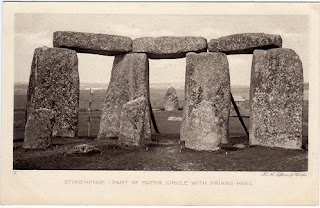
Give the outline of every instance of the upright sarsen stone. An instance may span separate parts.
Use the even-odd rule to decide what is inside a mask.
[[[164,105],[165,111],[177,111],[179,108],[179,103],[176,91],[174,87],[170,87],[167,91],[167,92],[164,98]]]
[[[166,36],[162,37],[145,37],[134,39],[132,49],[133,52],[138,52],[147,53],[149,58],[154,59],[166,59],[181,58],[185,57],[188,52],[203,52],[207,51],[207,40],[202,37],[191,37],[193,36],[183,37]]]
[[[55,120],[53,128],[53,136],[70,137],[74,137],[77,132],[78,117],[79,97],[79,84],[78,61],[76,52],[68,49],[42,47],[35,50],[32,64],[27,95],[26,118],[28,118],[29,114],[33,111],[40,108],[45,108],[50,109],[56,112],[55,116]]]
[[[48,148],[51,144],[52,136],[52,132],[54,123],[55,111],[54,111],[50,109],[43,108],[39,108],[31,112],[27,118],[25,129],[23,148],[26,149],[44,149]]]
[[[250,145],[259,145],[271,147],[279,147],[291,149],[300,149],[302,145],[302,118],[303,96],[303,70],[301,61],[295,51],[288,49],[280,48],[282,49],[260,50],[255,50],[253,56],[251,76],[250,99],[250,105],[251,111],[249,135],[250,133]]]
[[[217,39],[212,39],[208,44],[208,50],[212,52],[222,52],[228,54],[252,54],[255,49],[261,49],[282,48],[282,39],[280,35],[269,34],[261,33],[241,33],[237,34],[221,37]]]
[[[67,48],[74,50],[81,53],[88,53],[113,56],[116,55],[129,52],[132,50],[132,39],[128,37],[123,36],[103,34],[87,33],[80,32],[62,31],[58,31],[53,33],[53,43],[54,47]]]
[[[181,140],[184,141],[187,148],[199,150],[216,150],[221,142],[226,143],[228,140],[228,127],[230,108],[230,79],[228,62],[226,54],[220,53],[202,53],[198,54],[194,53],[188,53],[186,60],[186,74],[185,97],[186,102],[184,107],[182,127],[181,128]]]
[[[119,55],[115,57],[111,74],[111,78],[106,95],[103,106],[98,137],[98,139],[104,138],[119,137],[120,133],[120,116],[123,109],[123,105],[130,101],[143,96],[147,99],[147,104],[146,111],[144,115],[144,135],[146,139],[151,139],[151,120],[149,104],[149,63],[147,55],[142,53],[130,53],[132,54]]]

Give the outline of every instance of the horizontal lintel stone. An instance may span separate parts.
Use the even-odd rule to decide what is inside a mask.
[[[282,48],[282,39],[280,35],[269,34],[261,33],[240,33],[242,34],[237,34],[221,37],[217,39],[212,39],[208,44],[208,50],[211,52],[222,52],[228,54],[253,54],[254,49],[263,49]]]
[[[88,33],[78,32],[62,31],[58,31],[53,33],[53,46],[61,48],[68,48],[80,53],[87,53],[105,55],[113,56],[119,54],[131,52],[132,48],[132,39],[128,37],[115,35],[101,34]]]
[[[154,59],[168,59],[181,58],[185,57],[188,52],[207,52],[207,40],[202,37],[193,37],[189,36],[185,37],[163,36],[165,37],[146,37],[138,38],[133,40],[133,47],[131,51],[141,53],[147,53],[149,58]]]

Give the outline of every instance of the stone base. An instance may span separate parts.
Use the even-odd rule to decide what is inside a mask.
[[[27,119],[27,122],[25,127],[25,131],[23,147],[25,149],[44,149],[48,148],[51,144],[51,138],[54,121],[55,112],[49,109],[40,108],[31,112]]]
[[[131,101],[130,101],[124,105],[123,106],[120,119],[120,130],[119,143],[120,145],[131,146],[144,146],[145,142],[144,132],[145,118],[144,120],[145,115],[145,111],[147,106],[147,101],[144,97],[140,97],[136,99]]]

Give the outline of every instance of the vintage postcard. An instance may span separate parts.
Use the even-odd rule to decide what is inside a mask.
[[[320,5],[315,3],[228,3],[100,2],[4,2],[3,6],[2,67],[1,204],[30,205],[318,205],[318,180],[319,96],[319,47]]]

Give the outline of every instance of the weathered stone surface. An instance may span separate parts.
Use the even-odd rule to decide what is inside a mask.
[[[53,39],[53,43],[54,47],[67,48],[74,50],[81,53],[90,53],[95,54],[108,55],[112,56],[124,53],[130,52],[132,49],[132,39],[128,37],[122,36],[102,34],[86,33],[80,32],[58,31],[54,32]]]
[[[120,145],[133,146],[144,146],[145,142],[147,141],[144,135],[144,131],[145,114],[147,107],[147,102],[146,98],[144,96],[140,97],[130,101],[123,105],[120,118],[120,130],[119,143]]]
[[[151,139],[151,120],[149,102],[149,63],[147,55],[142,53],[130,53],[132,54],[119,55],[115,57],[110,81],[104,102],[101,118],[98,139],[102,138],[119,137],[120,133],[120,116],[123,109],[123,105],[130,101],[142,96],[144,96],[147,100],[147,104],[145,115],[144,128],[144,134],[146,139]]]
[[[249,135],[250,133],[250,145],[259,145],[271,147],[279,147],[291,149],[300,149],[302,145],[302,118],[303,96],[303,71],[302,64],[298,56],[292,49],[283,49],[259,50],[254,50],[251,75],[250,105],[251,109]]]
[[[95,153],[99,153],[103,152],[97,147],[93,145],[87,144],[79,144],[81,145],[77,145],[71,148],[66,150],[65,154],[67,155],[72,154],[77,154],[90,155]]]
[[[177,95],[175,88],[171,87],[167,90],[167,92],[164,98],[164,105],[165,111],[177,111],[179,107],[179,103]]]
[[[164,59],[181,58],[185,57],[187,52],[203,52],[207,51],[207,40],[202,37],[180,37],[167,36],[163,37],[146,37],[138,38],[133,40],[133,45],[132,52],[140,52],[147,53],[149,58],[154,59]]]
[[[54,121],[55,114],[56,112],[50,109],[40,108],[31,112],[28,117],[27,120],[25,128],[25,134],[24,139],[23,148],[28,149],[44,149],[48,148],[51,144],[51,139]]]
[[[255,49],[261,49],[282,48],[282,39],[280,35],[267,34],[261,33],[241,33],[223,37],[217,39],[213,39],[208,43],[208,47],[209,51],[214,52],[222,52],[228,54],[252,54]]]
[[[56,112],[53,130],[53,136],[70,137],[74,137],[77,132],[78,117],[79,97],[79,84],[78,61],[76,52],[68,49],[42,47],[35,49],[31,70],[27,95],[26,118],[33,111],[40,108],[45,108],[54,110]]]
[[[230,79],[228,62],[225,54],[221,53],[202,53],[198,54],[194,53],[187,53],[186,75],[185,98],[186,102],[184,107],[182,127],[181,128],[181,140],[184,141],[187,148],[199,150],[217,150],[219,143],[227,143],[228,139],[228,127],[230,108]]]

